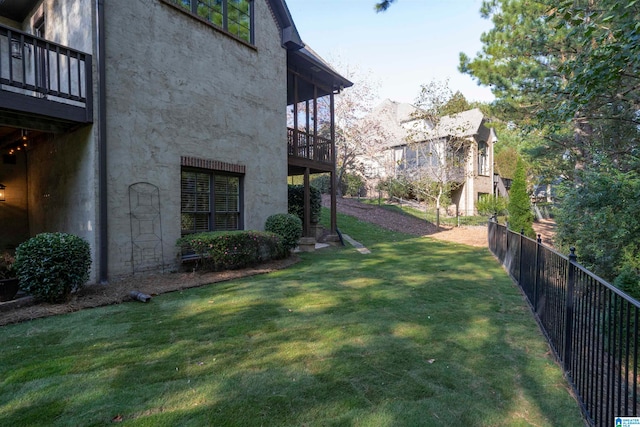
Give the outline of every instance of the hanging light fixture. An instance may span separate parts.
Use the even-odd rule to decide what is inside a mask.
[[[0,184],[0,202],[2,202],[6,201],[5,192],[6,186],[2,184]]]

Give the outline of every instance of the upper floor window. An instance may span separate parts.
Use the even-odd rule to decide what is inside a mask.
[[[253,10],[254,4],[254,0],[171,0],[176,4],[202,19],[209,22],[215,26],[220,28],[236,37],[249,43],[254,44],[253,26],[253,19],[254,15]]]
[[[489,166],[488,147],[487,143],[481,140],[478,144],[478,175],[489,175]]]

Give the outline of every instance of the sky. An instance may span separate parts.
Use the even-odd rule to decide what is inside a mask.
[[[367,78],[378,84],[378,96],[380,101],[387,98],[399,102],[413,103],[419,95],[421,86],[433,81],[441,82],[448,80],[449,88],[454,92],[459,91],[470,101],[492,101],[493,96],[488,88],[480,86],[469,76],[458,72],[459,54],[463,52],[473,59],[481,49],[480,35],[492,28],[491,21],[481,18],[479,11],[483,0],[397,0],[385,13],[375,13],[374,8],[375,0],[285,0],[302,40],[324,59],[340,72],[345,67],[358,70],[358,74]]]

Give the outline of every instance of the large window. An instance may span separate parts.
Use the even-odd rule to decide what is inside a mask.
[[[242,228],[241,207],[241,176],[212,171],[202,171],[183,169],[181,175],[181,230],[182,234],[211,231],[237,230]]]
[[[488,148],[488,144],[481,140],[478,144],[478,175],[489,175],[489,167]]]
[[[253,0],[171,0],[176,4],[202,19],[247,42],[252,44],[254,43],[253,30]]]

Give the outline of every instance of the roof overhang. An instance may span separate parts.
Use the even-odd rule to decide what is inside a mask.
[[[269,4],[280,29],[281,29],[281,40],[282,46],[288,49],[299,49],[304,46],[288,8],[284,0],[268,0]]]
[[[21,22],[25,20],[28,15],[35,7],[38,3],[38,0],[0,0],[0,15],[8,18],[17,22]]]
[[[353,86],[353,83],[341,75],[330,66],[318,55],[309,48],[305,47],[297,50],[289,51],[287,56],[289,72],[299,77],[298,82],[297,101],[303,101],[331,94],[332,93],[338,93],[345,88]],[[288,78],[288,94],[287,105],[294,104],[294,84],[293,79]]]

